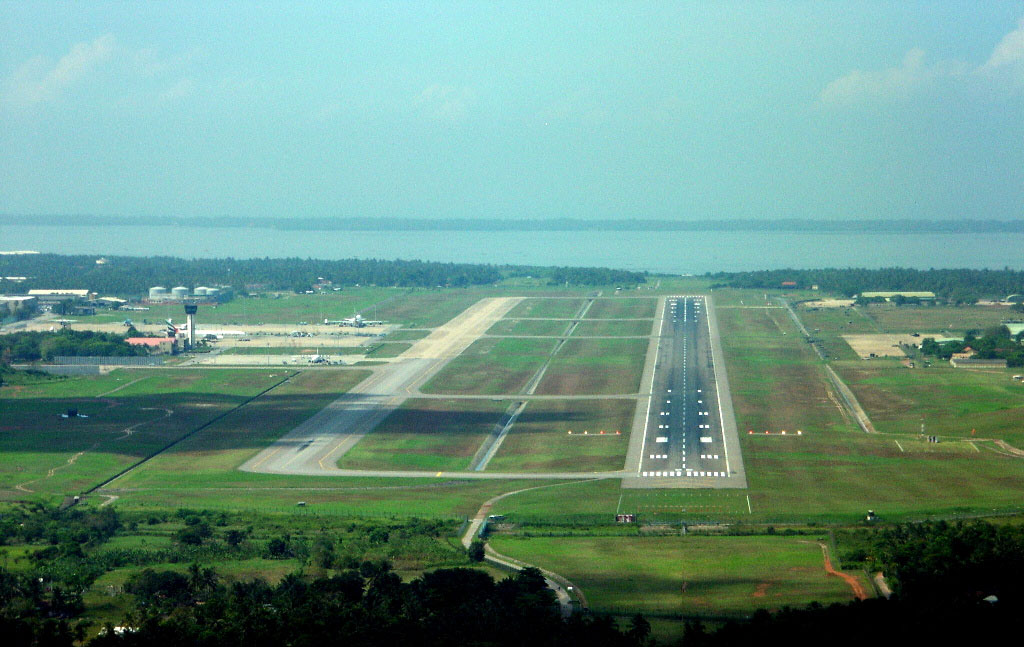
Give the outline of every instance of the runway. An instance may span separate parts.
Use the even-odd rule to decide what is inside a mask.
[[[689,487],[743,488],[746,482],[725,371],[717,362],[721,356],[715,323],[706,296],[680,296],[666,298],[662,313],[660,341],[639,453],[633,457],[632,474],[623,480],[623,487],[642,488]]]
[[[420,340],[393,362],[375,368],[372,375],[241,466],[242,471],[284,474],[343,475],[348,473],[336,467],[336,461],[409,397],[416,395],[419,387],[449,361],[461,353],[519,302],[521,298],[487,298],[479,301],[459,315]]]

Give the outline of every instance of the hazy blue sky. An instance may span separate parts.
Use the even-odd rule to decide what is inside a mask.
[[[1023,218],[1024,202],[1024,2],[970,2],[616,3],[301,3],[141,3],[45,3],[0,1],[0,211],[10,213],[80,213],[147,216],[164,215],[661,218]]]

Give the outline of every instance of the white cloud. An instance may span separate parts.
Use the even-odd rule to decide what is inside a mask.
[[[440,121],[457,122],[465,118],[476,99],[476,93],[469,87],[457,87],[446,85],[433,84],[423,89],[413,100],[413,105],[429,117]]]
[[[163,91],[160,95],[160,99],[167,101],[171,101],[188,96],[194,91],[194,83],[188,78],[182,78]]]
[[[845,105],[875,100],[903,100],[911,97],[914,93],[941,83],[958,82],[968,82],[984,75],[995,79],[997,87],[1009,85],[1015,80],[1024,82],[1024,19],[1016,29],[1002,38],[984,64],[977,66],[954,60],[948,60],[929,63],[923,50],[916,48],[909,50],[900,65],[882,70],[855,70],[827,84],[820,94],[819,101],[825,105]]]
[[[986,71],[1011,66],[1024,66],[1024,20],[1021,20],[1016,29],[1005,36],[995,48],[987,62],[982,67]]]
[[[872,71],[856,70],[829,83],[821,93],[820,99],[823,104],[841,104],[876,98],[906,98],[915,91],[939,79],[960,76],[968,72],[970,68],[962,63],[954,61],[946,61],[929,64],[926,60],[926,55],[923,50],[917,48],[909,50],[900,65],[888,69]]]
[[[35,57],[24,64],[6,81],[3,96],[10,101],[25,104],[34,104],[52,100],[58,96],[67,88],[83,79],[87,74],[100,65],[110,60],[117,47],[117,42],[113,35],[106,34],[92,41],[75,44],[68,53],[53,65],[48,64],[45,58]]]

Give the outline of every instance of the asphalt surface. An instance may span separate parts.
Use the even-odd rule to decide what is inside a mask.
[[[623,483],[623,487],[746,487],[729,392],[719,382],[725,380],[724,371],[715,363],[721,352],[717,345],[717,327],[709,318],[709,305],[705,296],[667,297],[662,311],[660,343],[640,451],[634,462],[635,473]]]
[[[241,466],[242,471],[288,474],[337,475],[355,475],[354,471],[339,470],[336,466],[338,459],[354,446],[382,420],[410,397],[417,395],[419,387],[453,358],[457,356],[522,299],[516,298],[484,298],[423,339],[419,340],[398,360],[376,368],[372,375]],[[393,472],[372,472],[367,475],[402,476]]]

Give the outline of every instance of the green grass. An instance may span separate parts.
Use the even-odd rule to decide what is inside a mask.
[[[508,314],[508,318],[542,318],[565,319],[573,318],[585,303],[584,299],[574,298],[527,298],[515,306]]]
[[[537,389],[537,394],[560,395],[613,394],[627,394],[637,392],[648,345],[648,339],[582,339],[570,338],[562,346],[550,364]]]
[[[587,319],[649,318],[654,318],[658,300],[651,298],[602,298],[595,300],[585,315]]]
[[[618,470],[623,468],[636,401],[628,399],[607,399],[603,400],[538,400],[528,403],[488,466],[488,471],[533,471],[542,472],[565,471],[599,471]]]
[[[589,481],[575,481],[563,484],[552,484],[522,492],[505,498],[495,503],[492,509],[492,513],[509,515],[511,520],[517,523],[540,523],[607,524],[612,522],[621,493],[619,479],[601,478]]]
[[[787,317],[780,316],[778,311],[722,308],[717,311],[740,434],[753,512],[751,521],[776,522],[794,519],[853,522],[868,509],[876,509],[887,519],[900,520],[1020,509],[1024,496],[1020,460],[985,452],[901,452],[890,437],[866,435],[844,415],[817,359]],[[748,435],[746,431],[783,430],[803,430],[803,436]],[[721,519],[736,514],[723,511]]]
[[[453,394],[459,393],[491,395],[519,393],[547,359],[555,345],[554,340],[505,338],[485,338],[475,342],[460,355],[449,363],[421,389],[428,393]]]
[[[776,610],[786,606],[802,606],[814,601],[826,604],[853,601],[852,589],[839,578],[825,576],[821,547],[807,538],[762,536],[740,537],[686,536],[682,537],[544,537],[518,538],[498,535],[491,539],[492,546],[500,552],[557,572],[581,587],[592,609],[600,613],[641,613],[657,616],[745,617],[761,608]]]
[[[342,469],[397,469],[450,471],[466,469],[477,450],[502,417],[509,405],[508,401],[470,400],[410,399],[390,415],[337,462]]]
[[[423,338],[430,334],[428,330],[397,330],[388,334],[386,338],[387,341],[415,341]]]
[[[643,320],[631,321],[582,320],[573,332],[573,337],[590,336],[651,336],[652,322]]]
[[[520,336],[562,336],[566,332],[569,322],[562,320],[523,320],[506,318],[497,322],[487,331],[487,335]]]
[[[238,466],[313,415],[370,374],[363,370],[315,370],[301,373],[262,397],[237,410],[111,484],[111,488],[224,486],[309,484],[317,481],[315,477],[279,477],[235,471]]]
[[[1007,308],[975,306],[902,306],[885,305],[865,308],[868,314],[885,333],[936,333],[943,332],[959,334],[972,329],[980,331],[987,327],[997,325],[1006,319],[1019,318],[1019,313],[1010,313]]]
[[[367,349],[367,358],[374,359],[396,357],[410,348],[413,344],[405,342],[384,342]]]
[[[191,508],[231,512],[244,511],[286,517],[299,515],[311,518],[343,516],[398,518],[418,517],[427,518],[462,519],[474,515],[483,502],[499,494],[536,485],[548,485],[551,481],[507,480],[454,481],[443,479],[357,479],[338,477],[306,477],[305,486],[277,485],[273,483],[287,483],[287,479],[266,479],[264,487],[255,487],[252,482],[232,487],[185,486],[153,488],[146,487],[117,492],[121,497],[115,504],[119,510],[144,512],[179,508],[185,503]],[[308,504],[303,509],[296,506],[300,500]],[[272,477],[276,475],[253,475]]]
[[[799,308],[797,312],[808,331],[822,341],[828,357],[844,360],[856,360],[860,358],[841,336],[849,334],[878,334],[880,331],[875,322],[866,315],[861,308],[823,308],[814,310]]]
[[[72,379],[38,384],[0,392],[0,453],[9,460],[0,461],[0,488],[9,489],[21,484],[31,492],[16,490],[22,497],[34,494],[75,494],[95,484],[207,422],[282,379],[288,372],[281,370],[181,370],[120,370],[101,377]],[[59,416],[69,408],[76,408],[89,418],[64,419]]]
[[[376,309],[363,314],[369,318],[384,320],[414,328],[434,328],[447,322],[482,298],[491,295],[487,292],[471,289],[412,289],[379,304]]]
[[[198,319],[205,324],[251,325],[256,323],[279,324],[298,324],[301,320],[311,324],[321,322],[325,319],[336,319],[352,316],[353,312],[369,308],[398,294],[405,294],[407,288],[349,287],[341,291],[310,295],[281,293],[275,296],[255,297],[239,297],[229,302],[213,306],[199,306]],[[120,322],[127,318],[139,323],[145,319],[151,322],[162,322],[169,317],[179,321],[184,318],[181,304],[153,304],[148,311],[122,311],[98,314],[93,317],[73,317],[82,323]]]
[[[975,437],[1002,439],[1024,447],[1024,386],[1011,380],[1013,369],[987,371],[967,370],[938,365],[920,369],[907,369],[895,362],[860,362],[843,363],[836,368],[851,388],[879,431],[906,434],[919,434],[923,416],[927,434],[968,438],[976,431]]]

